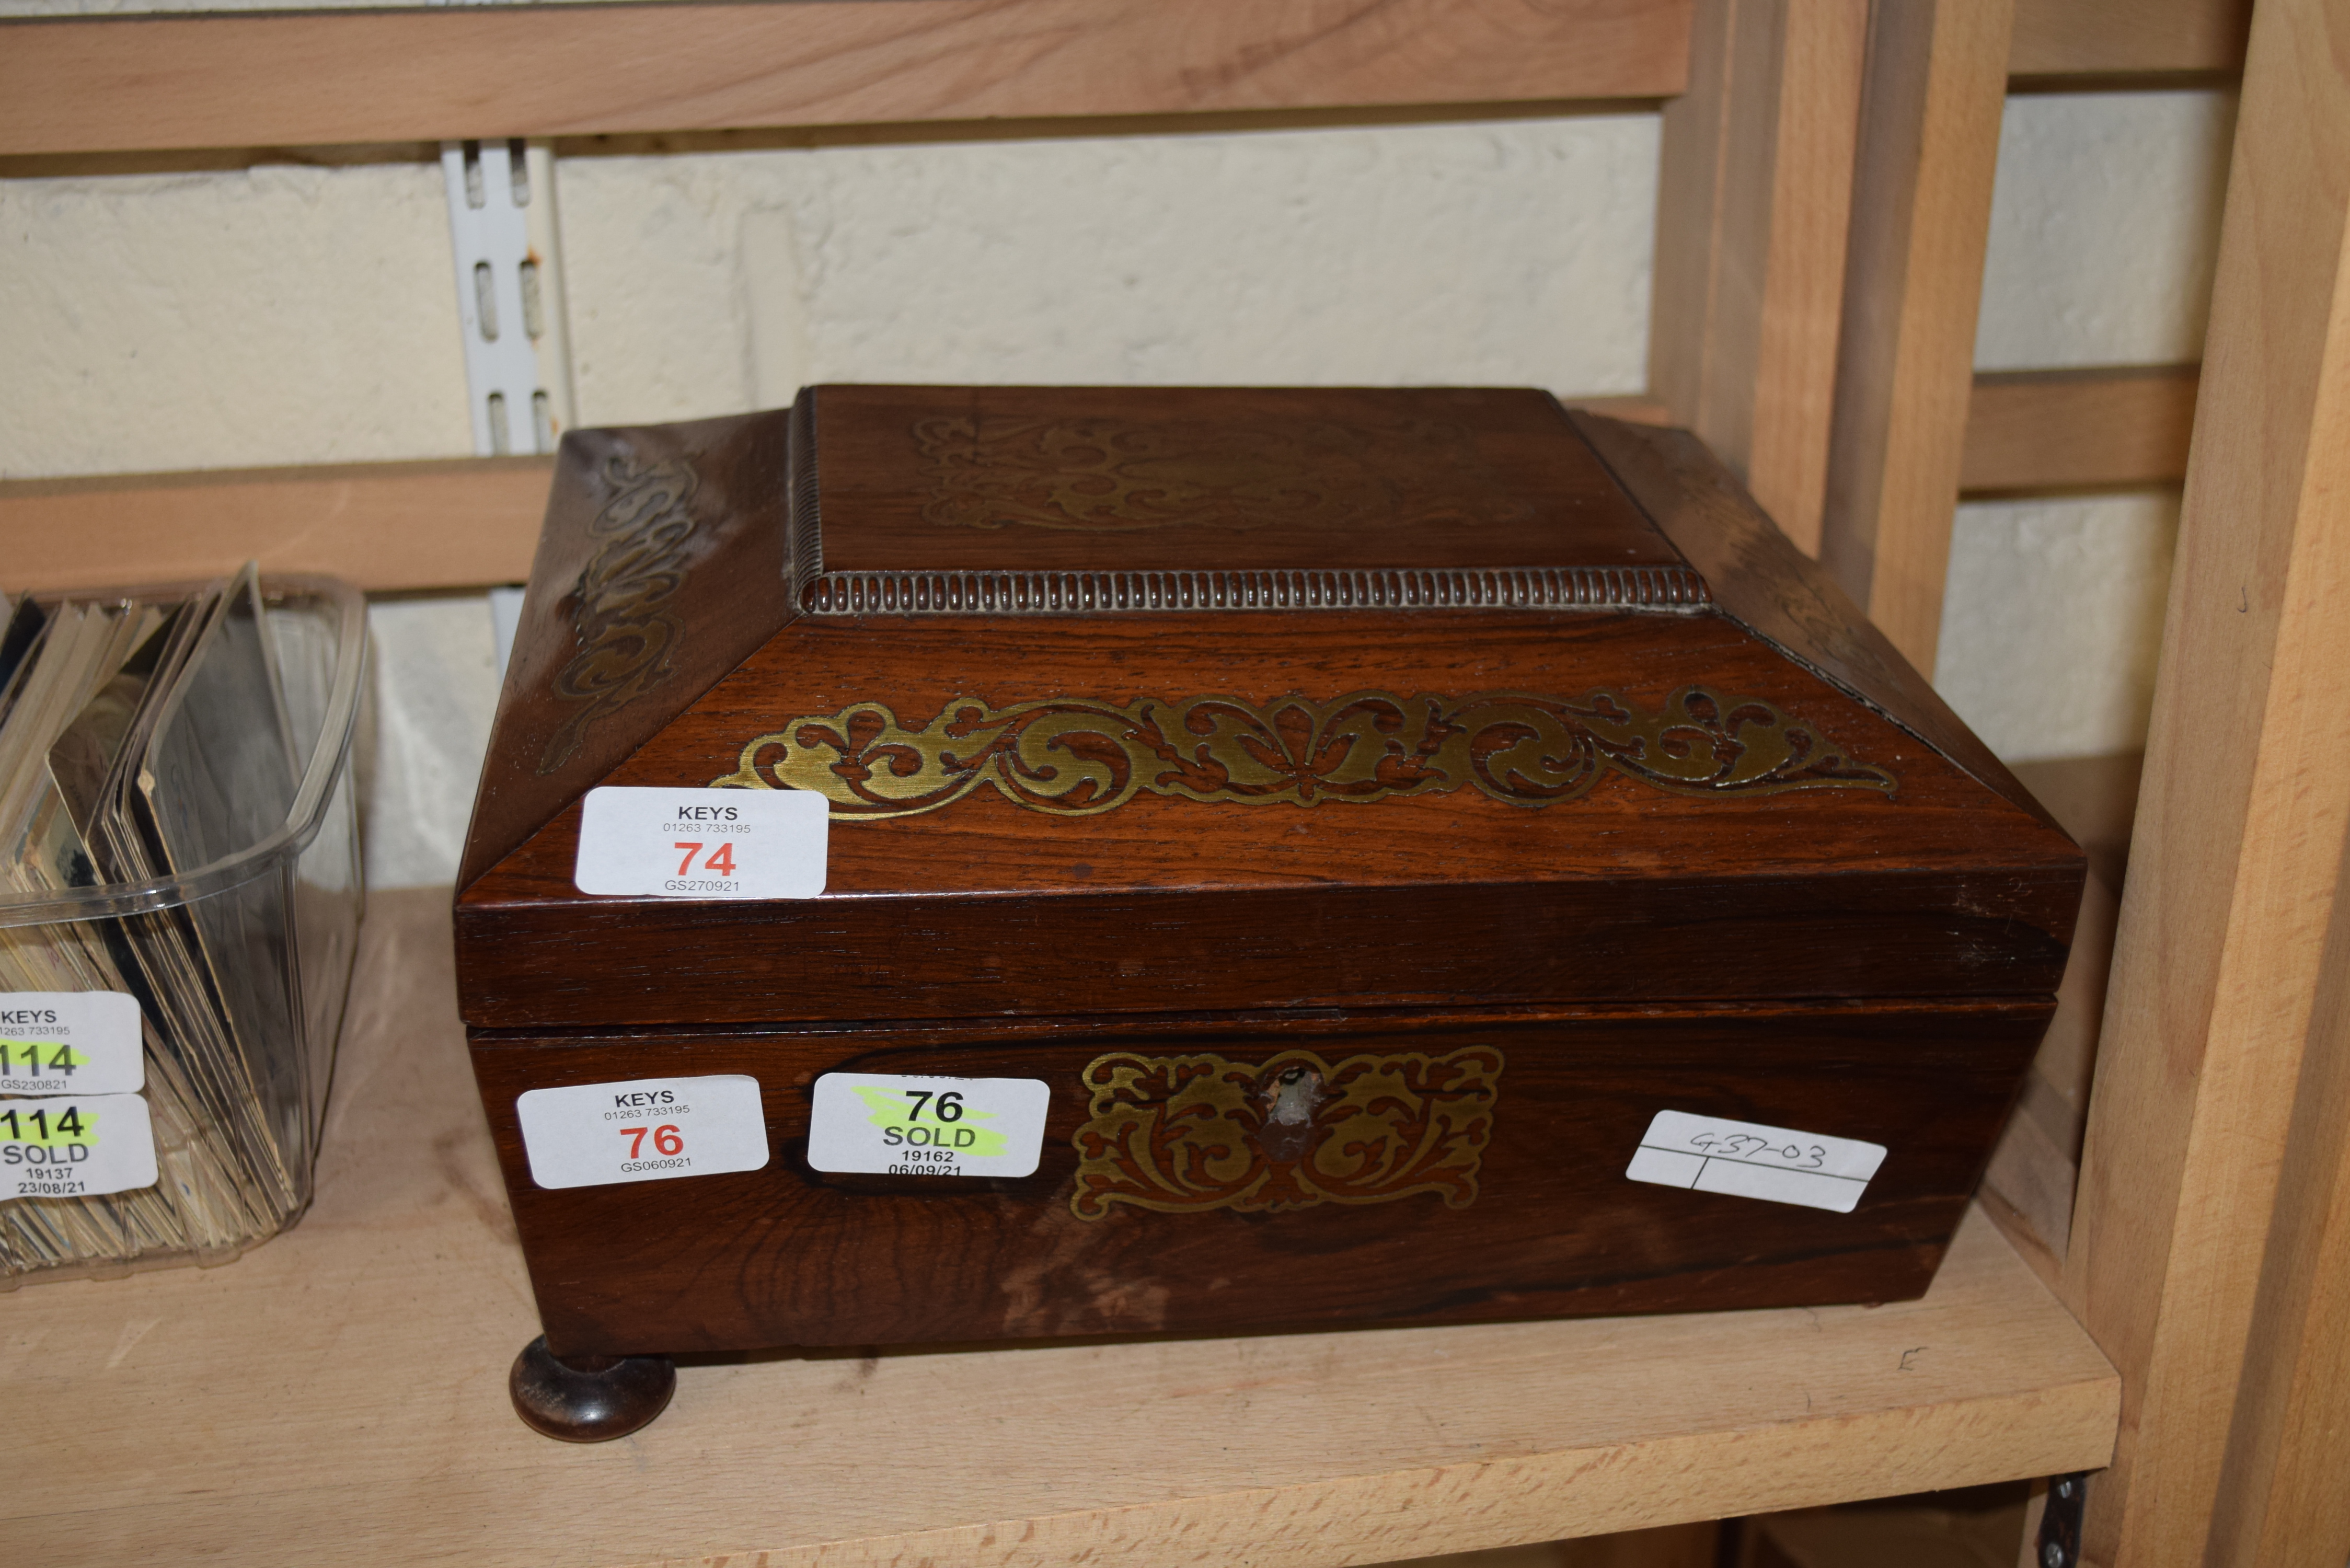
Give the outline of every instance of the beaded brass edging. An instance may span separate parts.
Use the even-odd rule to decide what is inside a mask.
[[[1274,610],[1577,609],[1600,608],[1692,612],[1711,602],[1705,584],[1695,572],[1677,567],[1527,567],[1415,570],[1028,571],[833,571],[806,577],[800,591],[801,607],[812,615],[1031,615]]]
[[[1066,816],[1107,812],[1145,793],[1208,802],[1311,805],[1473,788],[1507,804],[1537,808],[1580,798],[1609,770],[1670,794],[1702,797],[1825,788],[1895,792],[1898,782],[1886,770],[1856,762],[1814,729],[1759,699],[1728,698],[1696,685],[1682,687],[1650,714],[1602,690],[1575,701],[1523,692],[1483,692],[1460,698],[1362,691],[1318,703],[1296,693],[1262,705],[1214,695],[1121,703],[1082,698],[1033,700],[998,708],[983,699],[956,699],[925,724],[910,728],[879,701],[797,719],[743,745],[735,773],[712,780],[712,787],[806,789],[826,795],[836,821],[893,817],[936,810],[986,786],[1024,808]]]

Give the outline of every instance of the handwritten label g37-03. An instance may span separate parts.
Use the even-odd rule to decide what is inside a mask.
[[[1626,1170],[1627,1179],[1848,1213],[1854,1210],[1887,1153],[1884,1147],[1862,1141],[1668,1110],[1657,1113]]]

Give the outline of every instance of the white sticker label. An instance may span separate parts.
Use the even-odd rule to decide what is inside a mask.
[[[589,895],[660,897],[690,899],[812,898],[825,890],[829,804],[822,794],[797,790],[605,787],[591,790],[585,798],[574,877],[577,889]]]
[[[0,992],[0,1096],[107,1095],[136,1092],[143,1087],[144,1061],[139,1002],[131,994],[111,992]]]
[[[151,1187],[158,1180],[157,1158],[149,1108],[140,1094],[0,1100],[0,1199],[88,1197]]]
[[[1036,1171],[1051,1092],[1044,1080],[944,1077],[836,1073],[816,1079],[807,1156],[810,1166],[819,1171],[916,1176],[1024,1177]]]
[[[517,1108],[526,1156],[536,1185],[553,1189],[755,1170],[769,1163],[769,1144],[757,1079],[739,1074],[645,1079],[527,1091],[518,1097]]]
[[[1631,1180],[1849,1213],[1854,1210],[1887,1153],[1885,1147],[1871,1143],[1669,1110],[1657,1113],[1625,1173]]]

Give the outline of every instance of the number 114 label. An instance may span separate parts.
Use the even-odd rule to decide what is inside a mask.
[[[149,1107],[137,1093],[0,1100],[0,1199],[88,1197],[152,1187],[158,1180],[158,1163]]]

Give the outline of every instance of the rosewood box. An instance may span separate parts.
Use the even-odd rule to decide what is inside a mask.
[[[2082,854],[1930,689],[1692,438],[1568,411],[1540,392],[837,387],[811,389],[786,412],[567,436],[466,848],[456,908],[458,976],[473,1061],[546,1331],[515,1369],[516,1400],[557,1436],[604,1436],[650,1414],[581,1417],[639,1357],[749,1348],[1262,1330],[1891,1300],[1924,1291],[2053,1010],[2084,871]]]

